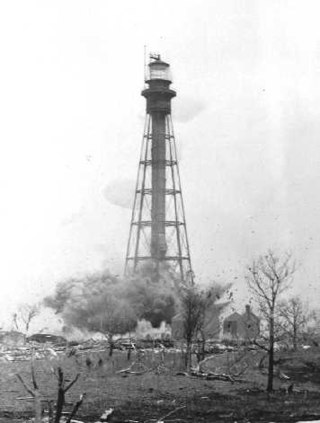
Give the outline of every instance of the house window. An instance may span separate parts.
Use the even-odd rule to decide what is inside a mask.
[[[235,333],[236,335],[237,329],[237,322],[235,321],[228,321],[226,325],[226,333],[229,333],[234,335]]]

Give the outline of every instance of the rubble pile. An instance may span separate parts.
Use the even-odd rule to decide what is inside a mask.
[[[45,346],[41,345],[39,346],[31,345],[27,345],[23,347],[9,348],[1,348],[0,353],[0,361],[6,362],[27,361],[32,359],[30,358],[37,359],[46,359],[56,357],[60,354],[65,353],[65,347],[61,347]]]
[[[104,352],[110,348],[110,343],[105,340],[98,340],[90,339],[80,343],[72,342],[63,344],[59,343],[57,344],[50,342],[41,343],[32,341],[33,342],[26,342],[24,346],[0,345],[0,362],[6,362],[27,361],[33,359],[50,359],[64,354],[68,356],[85,354],[89,352],[94,353]],[[131,349],[135,349],[135,344],[131,343],[127,345],[124,342],[124,345],[115,345],[114,349],[124,350]]]

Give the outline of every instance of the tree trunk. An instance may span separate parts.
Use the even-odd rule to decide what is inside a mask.
[[[272,316],[270,317],[269,330],[269,342],[268,359],[269,357],[268,364],[268,376],[267,391],[270,392],[273,390],[273,386],[274,368],[274,320],[273,313],[272,311]]]
[[[64,379],[64,377],[63,372],[61,368],[58,368],[58,395],[57,399],[55,416],[54,423],[59,423],[62,413],[65,401]]]
[[[185,364],[187,372],[189,372],[191,368],[191,361],[192,345],[191,341],[187,341],[186,351],[185,360]]]
[[[35,423],[41,423],[42,419],[42,410],[41,399],[41,395],[38,389],[35,390],[34,401],[35,419]]]
[[[297,351],[297,329],[295,326],[293,329],[293,350],[296,351]]]
[[[131,348],[130,346],[127,350],[127,360],[130,361],[131,357]]]
[[[48,402],[48,423],[53,423],[54,419],[53,421],[54,411],[54,401],[50,400]]]
[[[199,348],[199,357],[200,361],[203,361],[205,358],[205,345],[206,339],[205,334],[203,330],[200,331],[201,337]]]
[[[112,335],[109,335],[109,357],[112,357],[114,348],[114,344]]]
[[[60,418],[62,414],[63,408],[65,401],[64,391],[62,387],[59,387],[58,390],[58,396],[57,401],[55,418],[54,423],[58,423],[60,422]]]

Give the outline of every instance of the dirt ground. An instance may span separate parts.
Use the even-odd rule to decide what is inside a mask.
[[[80,378],[67,395],[67,412],[83,392],[87,393],[86,399],[78,414],[77,418],[87,422],[95,422],[104,410],[111,407],[115,409],[114,422],[136,421],[141,422],[154,422],[172,412],[164,421],[187,422],[213,422],[218,423],[243,422],[292,422],[320,418],[320,371],[316,365],[320,360],[320,353],[284,356],[282,360],[281,369],[290,380],[275,379],[275,392],[269,395],[265,392],[266,376],[256,367],[260,359],[260,355],[248,354],[243,360],[249,361],[251,365],[241,376],[241,381],[235,383],[203,380],[176,374],[183,367],[181,354],[175,353],[164,354],[154,352],[149,353],[134,366],[133,370],[150,369],[141,375],[118,373],[119,370],[129,367],[137,358],[134,353],[128,362],[126,353],[118,351],[110,358],[107,352],[102,351],[73,356],[69,358],[63,357],[35,361],[36,376],[43,396],[43,404],[45,409],[48,401],[56,398],[57,380],[53,371],[58,366],[62,367],[68,380],[72,380],[77,373],[81,374]],[[15,374],[19,374],[30,384],[30,361],[20,362],[0,362],[1,381],[0,386],[0,423],[24,421],[33,414],[33,401]],[[212,370],[221,372],[239,365],[232,354],[216,356],[208,365]],[[284,388],[290,383],[294,383],[294,393],[287,395]]]

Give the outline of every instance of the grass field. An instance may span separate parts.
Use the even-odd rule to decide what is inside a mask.
[[[176,375],[184,367],[181,353],[166,353],[148,352],[132,370],[151,369],[140,375],[118,373],[119,370],[129,367],[137,358],[134,352],[129,362],[126,352],[116,351],[111,358],[106,351],[85,353],[68,358],[64,355],[51,359],[35,360],[36,377],[44,400],[44,409],[48,400],[55,399],[57,390],[57,380],[51,369],[61,366],[70,381],[80,372],[80,379],[69,392],[66,399],[69,405],[78,399],[81,393],[86,392],[87,397],[79,412],[78,418],[86,422],[95,422],[104,410],[111,407],[115,409],[115,421],[122,422],[133,420],[140,422],[154,421],[177,409],[166,421],[195,422],[294,422],[300,420],[310,420],[315,416],[320,416],[320,371],[317,366],[320,361],[320,352],[316,351],[283,356],[281,370],[290,376],[290,383],[295,382],[295,392],[288,396],[282,388],[287,383],[275,378],[275,392],[269,396],[265,391],[266,378],[256,366],[260,358],[259,353],[249,353],[242,358],[251,364],[248,369],[241,377],[241,382],[234,383],[217,381],[211,381]],[[20,374],[26,382],[30,383],[30,361],[0,363],[1,380],[0,389],[0,422],[22,421],[27,417],[33,415],[33,402],[15,374]],[[222,372],[232,368],[236,359],[234,354],[226,353],[215,358],[206,365],[215,371]]]

